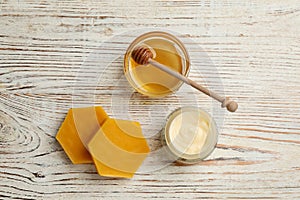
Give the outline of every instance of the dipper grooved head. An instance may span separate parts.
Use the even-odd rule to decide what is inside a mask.
[[[131,55],[134,61],[139,64],[143,65],[147,64],[149,59],[153,58],[153,54],[150,50],[149,48],[143,46],[139,46],[137,47],[132,51]]]

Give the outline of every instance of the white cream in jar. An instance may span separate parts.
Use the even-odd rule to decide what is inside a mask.
[[[200,161],[209,155],[213,150],[217,142],[218,133],[215,121],[212,118],[209,114],[202,110],[196,107],[184,107],[174,111],[168,118],[167,121],[166,126],[162,133],[162,138],[168,149],[171,154],[176,157],[176,161],[184,163],[194,163]]]

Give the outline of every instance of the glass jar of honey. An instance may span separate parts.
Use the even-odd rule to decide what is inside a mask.
[[[140,93],[150,97],[163,97],[173,93],[179,89],[183,82],[172,76],[158,69],[150,64],[144,65],[140,65],[135,62],[131,56],[132,51],[137,47],[142,45],[148,47],[152,51],[153,55],[153,59],[160,63],[165,65],[187,77],[190,67],[190,62],[188,54],[182,42],[178,38],[171,34],[165,32],[155,31],[153,32],[149,32],[142,35],[135,39],[128,48],[125,54],[124,59],[124,72],[127,79],[131,86]]]

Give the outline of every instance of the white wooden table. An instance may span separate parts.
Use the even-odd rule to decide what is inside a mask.
[[[300,1],[208,1],[101,1],[77,0],[67,1],[1,0],[0,5],[0,178],[0,198],[31,199],[192,199],[208,198],[215,199],[227,198],[234,199],[300,199],[300,15]],[[102,105],[112,117],[125,117],[142,122],[152,150],[158,148],[160,143],[155,134],[163,125],[166,115],[176,108],[185,105],[196,104],[211,113],[218,121],[220,135],[217,149],[202,163],[190,166],[179,166],[174,164],[147,172],[140,173],[130,180],[99,177],[93,165],[72,165],[55,138],[56,133],[68,109],[73,106],[94,105]],[[136,29],[148,30],[145,28],[166,29],[178,33],[182,40],[194,40],[189,50],[193,64],[190,77],[217,91],[230,96],[239,102],[240,107],[237,113],[227,113],[207,97],[184,87],[177,93],[163,99],[150,99],[137,94],[124,92],[129,86],[122,78],[122,53],[133,38]],[[110,61],[110,55],[116,55],[116,59],[106,65],[102,64]]]

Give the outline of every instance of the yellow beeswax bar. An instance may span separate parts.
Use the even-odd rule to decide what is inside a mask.
[[[88,143],[94,135],[100,128],[100,126],[104,123],[108,116],[104,110],[99,106],[94,107],[78,108],[73,108],[69,109],[65,119],[60,128],[56,136],[56,138],[70,159],[74,164],[90,163],[94,162],[87,148]]]
[[[109,118],[105,122],[100,129],[95,135],[92,139],[88,145],[90,152],[92,156],[99,175],[105,176],[116,177],[131,178],[138,169],[148,154],[150,150],[146,140],[143,135],[141,127],[139,123],[137,122]]]

